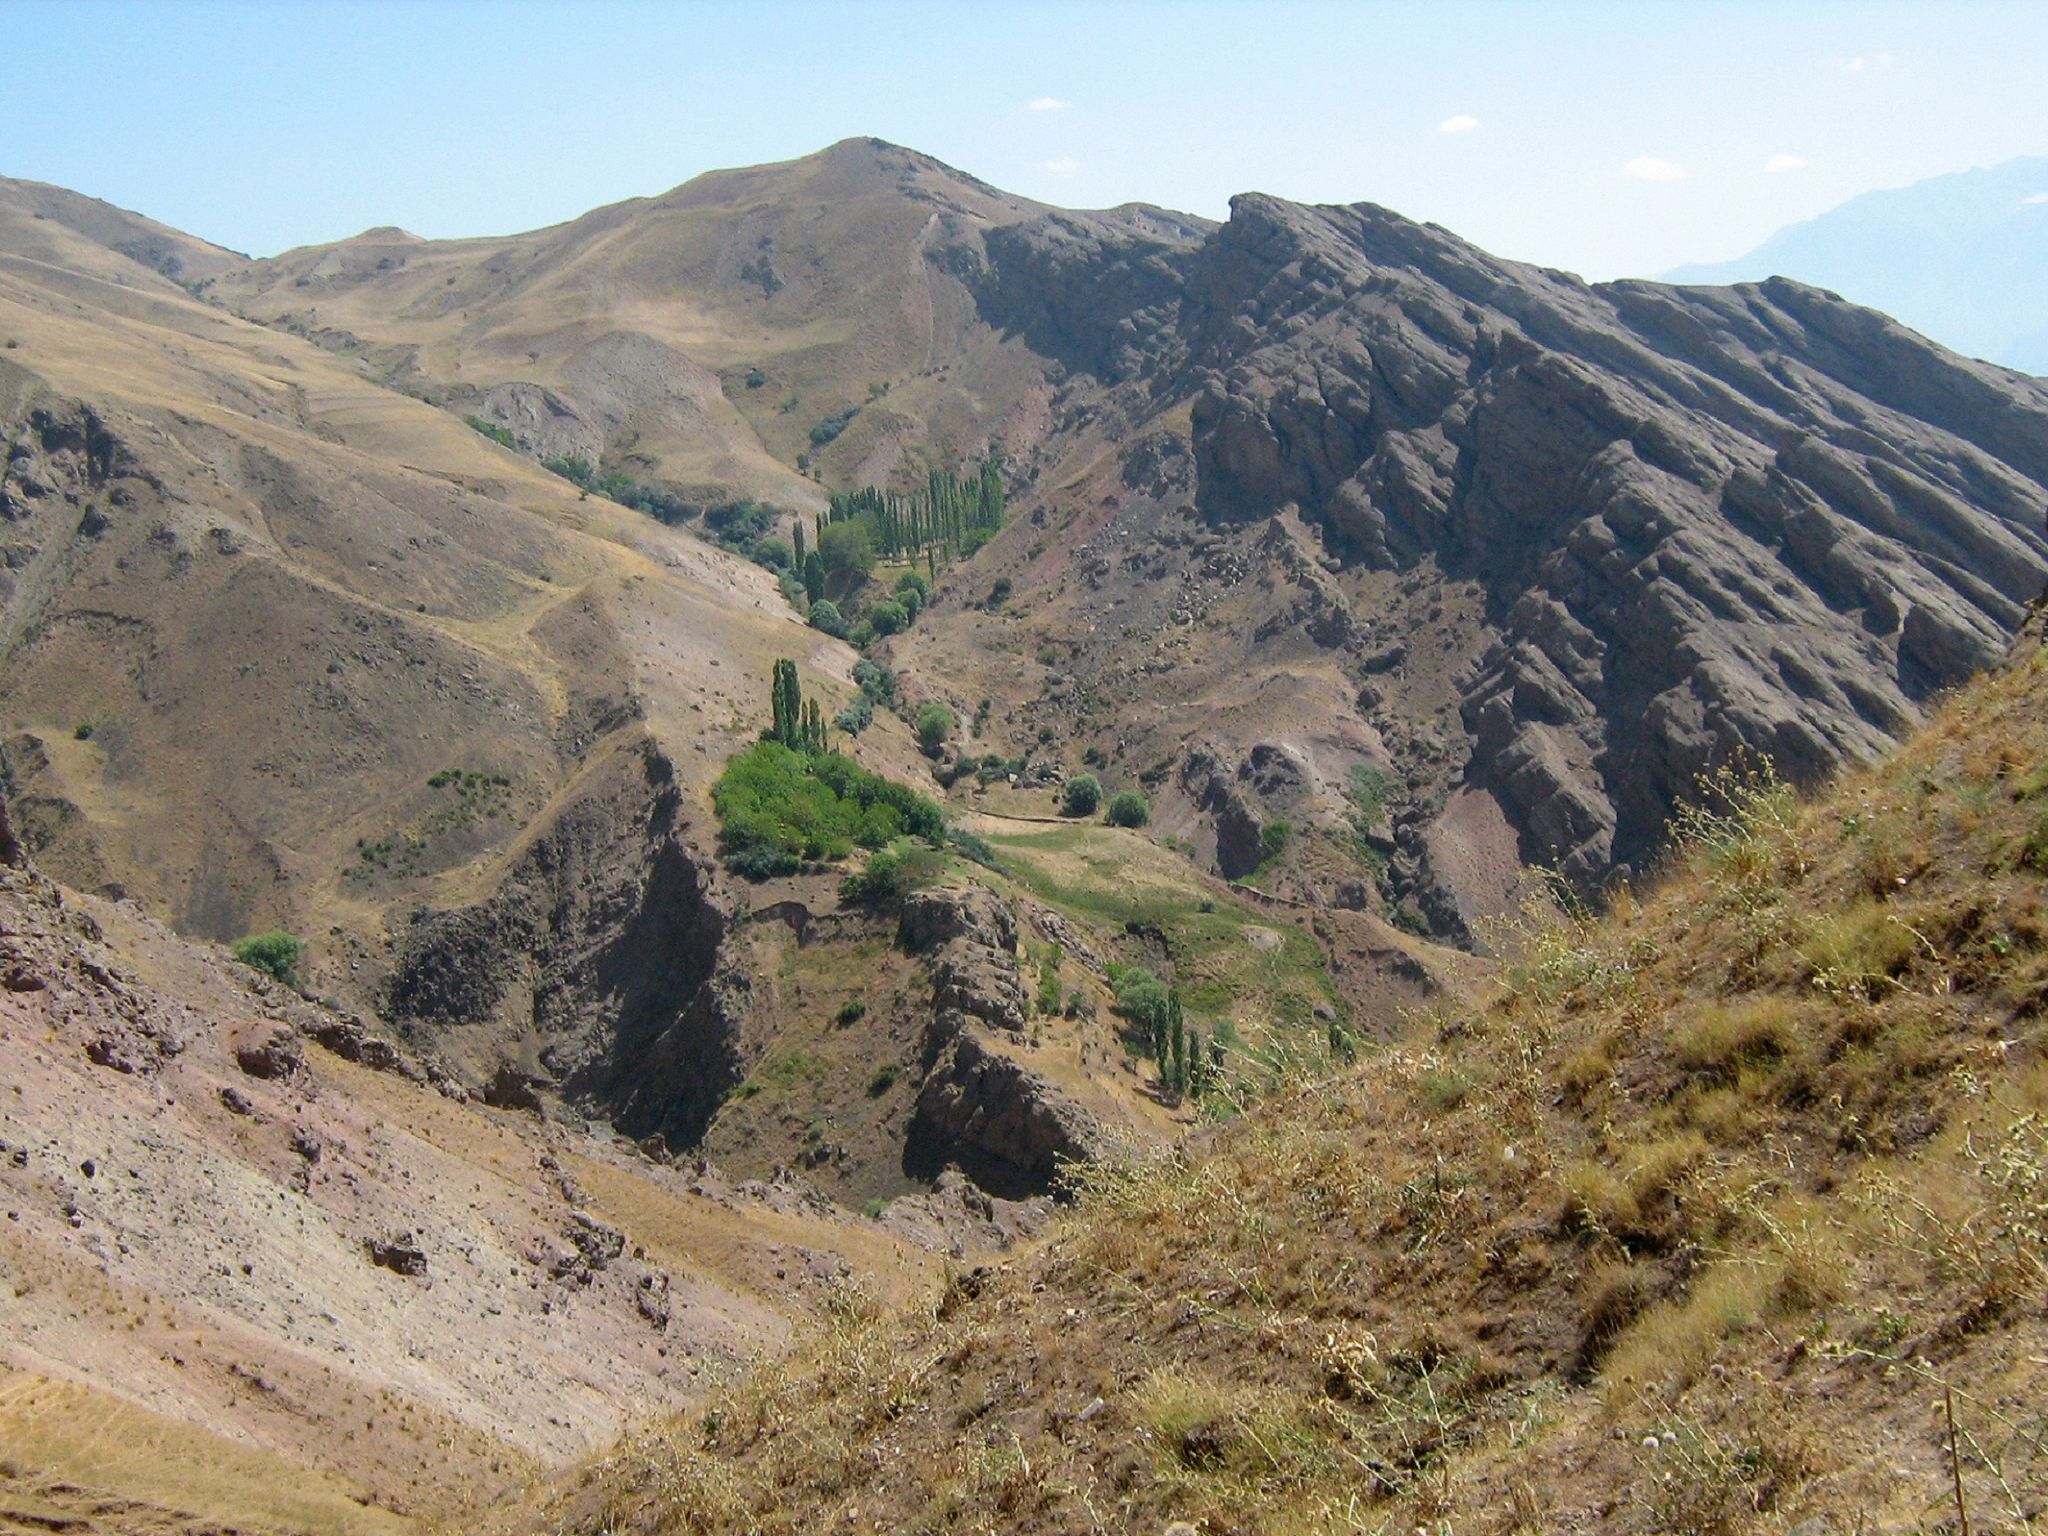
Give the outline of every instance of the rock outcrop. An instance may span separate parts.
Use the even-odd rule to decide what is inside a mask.
[[[904,899],[898,934],[906,947],[924,955],[932,987],[932,1012],[922,1047],[924,1072],[906,1136],[903,1168],[914,1177],[935,1179],[955,1167],[987,1193],[1019,1201],[1053,1189],[1061,1163],[1095,1156],[1103,1137],[1095,1116],[1005,1049],[1019,1044],[1031,1014],[1016,961],[1018,934],[1015,916],[999,896],[983,887],[918,890]]]
[[[2048,385],[1946,352],[1881,316],[1788,280],[1708,290],[1633,281],[1600,285],[1491,257],[1445,232],[1373,207],[1307,207],[1247,194],[1214,232],[1102,226],[1056,214],[988,239],[995,272],[976,286],[986,314],[1105,386],[1098,414],[1164,465],[1158,434],[1184,431],[1194,470],[1191,503],[1225,546],[1179,532],[1180,482],[1126,469],[1109,525],[1079,552],[1093,614],[1123,585],[1139,594],[1118,616],[1131,634],[1146,584],[1188,591],[1153,621],[1188,623],[1244,588],[1203,575],[1240,551],[1262,594],[1239,618],[1243,656],[1325,655],[1357,685],[1364,723],[1395,737],[1431,659],[1414,634],[1376,634],[1346,573],[1395,572],[1427,616],[1430,591],[1476,590],[1476,612],[1431,650],[1472,649],[1454,684],[1454,713],[1422,730],[1402,768],[1439,804],[1450,786],[1478,785],[1500,801],[1523,853],[1591,887],[1655,850],[1674,804],[1714,765],[1746,752],[1800,782],[1875,752],[1917,715],[1921,701],[1994,660],[2048,573]],[[1253,745],[1244,737],[1189,744],[1180,791],[1211,824],[1219,862],[1242,870],[1253,804],[1199,755],[1232,758]],[[1170,653],[1126,679],[1091,669],[1084,646],[1073,689],[1163,686]],[[1325,559],[1282,532],[1280,514],[1313,527]]]
[[[1096,1118],[1032,1069],[997,1049],[979,1030],[967,1029],[954,1036],[920,1088],[906,1140],[905,1171],[918,1178],[936,1178],[949,1166],[957,1166],[984,1191],[1009,1199],[1022,1199],[1054,1189],[1062,1163],[1089,1160],[1100,1150],[1101,1130]]]
[[[15,868],[27,868],[28,856],[15,827],[5,794],[0,792],[0,867]]]
[[[492,896],[475,906],[420,914],[404,938],[390,991],[392,1012],[430,1025],[449,1056],[464,1063],[490,1103],[532,1107],[538,1081],[601,1111],[634,1138],[659,1134],[675,1145],[691,1145],[748,1064],[739,1031],[747,979],[724,950],[730,916],[712,890],[713,876],[682,839],[677,823],[680,801],[667,760],[649,744],[639,753],[620,753],[594,771],[581,793],[538,838]]]
[[[944,889],[913,892],[905,898],[898,928],[905,947],[925,955],[933,990],[934,1028],[938,1037],[949,1036],[973,1022],[1019,1034],[1027,1027],[1030,1010],[1016,960],[1018,939],[1015,918],[1005,903],[990,890],[978,887],[961,890]]]

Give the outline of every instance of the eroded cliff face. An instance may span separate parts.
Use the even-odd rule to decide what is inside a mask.
[[[999,232],[980,292],[991,321],[1010,325],[1107,390],[1089,403],[1069,384],[1065,431],[1099,442],[1122,442],[1118,481],[1089,481],[1111,512],[1068,517],[1076,547],[1033,560],[1076,564],[1097,611],[1102,593],[1131,592],[1130,605],[1163,626],[1212,625],[1188,641],[1162,643],[1148,685],[1176,697],[1172,645],[1233,667],[1340,670],[1357,688],[1356,720],[1387,750],[1380,759],[1406,781],[1417,847],[1462,790],[1494,798],[1512,825],[1524,860],[1593,888],[1658,847],[1672,807],[1701,774],[1739,752],[1802,782],[1877,751],[1917,715],[1921,702],[1994,660],[2048,573],[2048,392],[2036,381],[1945,352],[1881,316],[1785,280],[1730,289],[1686,289],[1638,282],[1589,286],[1567,275],[1491,258],[1447,233],[1372,207],[1310,208],[1247,194],[1206,238],[1053,216]],[[1181,741],[1179,790],[1206,825],[1198,846],[1240,871],[1253,824],[1279,807],[1240,792],[1233,776],[1287,740],[1227,727]],[[1129,687],[1130,666],[1082,641],[1072,690]],[[1457,931],[1457,895],[1424,869],[1410,883]],[[1424,617],[1460,595],[1473,600],[1454,634],[1421,637]],[[1441,687],[1412,684],[1425,650],[1451,656]],[[1060,305],[1090,309],[1093,345]]]
[[[1089,1161],[1101,1151],[1105,1132],[1095,1116],[1036,1071],[1004,1050],[1002,1041],[1022,1037],[1032,1013],[1017,965],[1018,932],[1014,915],[1001,899],[985,888],[922,890],[906,898],[898,927],[902,944],[923,956],[931,982],[931,1013],[921,1049],[923,1074],[904,1142],[903,1169],[915,1178],[934,1179],[953,1166],[982,1189],[999,1197],[1022,1199],[1054,1190],[1063,1163]]]
[[[445,1052],[514,1101],[543,1085],[596,1110],[636,1137],[659,1134],[675,1146],[694,1144],[723,1097],[744,1075],[751,1060],[743,1038],[748,977],[725,945],[733,916],[710,865],[685,840],[678,822],[681,801],[670,762],[651,742],[616,752],[588,772],[568,804],[519,857],[491,895],[474,905],[417,914],[401,941],[388,996],[391,1015],[430,1032]]]

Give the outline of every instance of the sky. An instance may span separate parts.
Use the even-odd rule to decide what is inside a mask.
[[[1222,218],[1232,194],[1252,189],[1310,202],[1375,202],[1443,225],[1497,253],[1606,279],[1729,257],[1860,192],[2048,150],[2048,4],[1717,2],[1216,0],[1020,0],[483,4],[460,0],[273,0],[270,4],[151,0],[0,0],[0,57],[9,60],[0,115],[0,175],[58,182],[255,256],[392,223],[429,237],[508,233],[561,221],[608,202],[660,192],[706,170],[791,158],[861,134],[915,147],[1010,191],[1074,208],[1143,201]]]

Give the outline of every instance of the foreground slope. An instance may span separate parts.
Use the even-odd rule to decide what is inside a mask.
[[[1604,920],[1537,931],[1494,1005],[1421,1017],[1412,1036],[1337,1081],[1301,1086],[1170,1157],[1089,1175],[1079,1207],[1027,1258],[959,1276],[934,1311],[843,1319],[805,1356],[483,1521],[488,1530],[616,1531],[888,1529],[1155,1530],[1177,1518],[1211,1532],[1413,1528],[1684,1531],[2027,1528],[2048,1505],[2040,1411],[2048,1376],[2045,1000],[2048,996],[2048,667],[2036,627],[2010,668],[1960,692],[1894,754],[1802,805],[1778,785],[1730,774],[1690,823],[1682,856],[1652,891]]]
[[[799,1191],[733,1185],[715,1171],[670,1166],[607,1134],[478,1104],[352,1019],[321,1008],[120,904],[69,893],[0,853],[0,1198],[7,1225],[0,1261],[0,1529],[396,1532],[606,1443],[652,1413],[692,1402],[745,1363],[783,1348],[793,1321],[829,1305],[846,1275],[900,1297],[926,1289],[931,1260],[867,1222],[837,1217]]]

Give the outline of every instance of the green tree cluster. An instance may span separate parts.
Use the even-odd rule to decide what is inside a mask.
[[[866,526],[882,556],[893,559],[925,549],[935,572],[934,551],[957,552],[969,546],[977,532],[983,539],[1002,527],[1005,505],[1004,477],[999,459],[989,458],[968,477],[932,469],[924,487],[900,494],[872,487],[833,496],[827,518],[832,525],[851,523]]]

